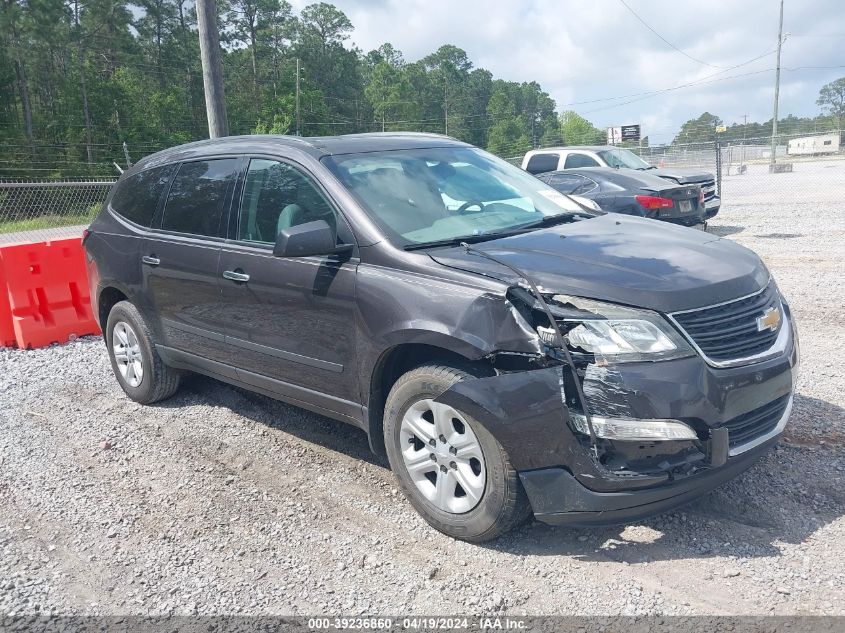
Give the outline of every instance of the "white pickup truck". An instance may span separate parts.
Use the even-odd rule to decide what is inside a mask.
[[[522,168],[532,174],[536,174],[573,168],[594,167],[627,168],[642,170],[648,170],[652,174],[682,185],[694,184],[700,186],[704,194],[707,219],[714,217],[719,211],[721,200],[716,191],[715,178],[712,173],[697,170],[671,167],[663,168],[654,167],[629,150],[612,146],[570,146],[540,149],[527,152],[522,161]]]

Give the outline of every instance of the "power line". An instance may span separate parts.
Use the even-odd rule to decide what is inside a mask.
[[[720,82],[770,72],[771,68],[713,79],[724,71],[715,73],[699,80],[671,87],[644,92],[566,104],[562,106],[608,101],[636,97],[627,101],[587,111],[583,114],[614,108],[675,90]],[[327,119],[304,121],[308,125],[343,126],[374,125],[372,121],[358,121],[333,113],[327,113]],[[479,119],[488,121],[487,125],[469,127],[464,129],[469,130],[490,129],[498,121],[509,117],[497,117],[488,113],[458,115],[458,120],[464,123]],[[433,127],[438,123],[443,123],[441,118],[423,118],[419,119],[407,119],[385,120],[386,124],[393,125],[426,126]],[[67,143],[65,144],[44,144],[39,147],[54,147],[68,150],[85,147],[85,143]],[[164,147],[167,143],[145,142],[131,142],[132,147],[143,149]],[[782,70],[793,71],[824,68],[841,68],[845,66],[815,66],[783,67]],[[93,143],[94,147],[112,147],[118,152],[121,144],[117,141],[106,143]],[[256,122],[250,119],[234,121],[233,123],[250,126]],[[30,147],[27,145],[16,145],[12,147]],[[758,59],[767,55],[768,53],[753,59]],[[736,66],[744,65],[753,60]]]
[[[726,72],[748,65],[763,58],[776,53],[776,48],[736,65],[724,69],[706,76],[694,82],[683,84],[677,86],[630,94],[576,102],[572,102],[565,104],[561,104],[560,107],[564,107],[578,105],[582,105],[607,101],[654,94],[662,92],[669,91],[695,85],[699,82],[703,82],[709,79],[725,73]],[[730,79],[730,77],[723,79],[725,80]]]
[[[587,114],[614,108],[650,98],[662,94],[686,88],[732,80],[739,78],[761,74],[769,72],[774,69],[767,69],[734,75],[717,79],[701,80],[663,89],[643,93],[637,98],[622,102],[585,111],[583,114]]]
[[[806,70],[838,69],[845,68],[845,65],[827,65],[823,66],[808,66],[788,67],[782,66],[781,70],[791,71]]]
[[[767,69],[734,75],[717,79],[708,80],[707,78],[673,87],[652,91],[638,95],[640,97],[631,100],[585,111],[581,114],[588,114],[618,107],[646,99],[675,90],[704,85],[772,72],[776,68],[767,68]],[[812,66],[782,67],[781,70],[790,71],[845,68],[845,65],[835,65],[833,66]]]
[[[823,38],[832,38],[845,39],[845,33],[796,33],[790,32],[788,37],[810,37],[812,38],[816,37]]]
[[[653,28],[642,18],[623,0],[619,0],[622,5],[640,22],[649,30],[653,33],[665,43],[673,49],[691,60],[697,63],[714,68],[724,68],[724,67],[711,64],[690,55],[683,50],[679,48],[669,41]]]

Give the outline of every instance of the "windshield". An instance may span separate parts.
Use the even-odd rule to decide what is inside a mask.
[[[394,244],[403,247],[454,240],[503,235],[521,227],[527,227],[554,216],[590,215],[560,193],[524,171],[481,150],[464,147],[396,150],[324,157],[323,161],[353,194]]]
[[[653,168],[651,165],[629,150],[625,149],[614,149],[610,150],[603,150],[597,152],[607,165],[611,167],[615,167],[628,168],[641,170]]]

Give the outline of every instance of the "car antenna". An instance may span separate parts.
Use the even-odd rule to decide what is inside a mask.
[[[557,322],[554,318],[548,305],[534,281],[525,273],[515,266],[479,249],[474,248],[464,241],[459,244],[467,252],[483,257],[508,268],[528,283],[533,295],[537,298],[549,321],[555,334],[556,343],[563,352],[572,373],[573,380],[589,432],[592,448],[595,456],[598,457],[598,443],[585,395],[579,381],[576,367]]]

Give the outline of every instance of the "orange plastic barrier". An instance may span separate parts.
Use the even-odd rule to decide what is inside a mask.
[[[2,263],[0,261],[0,347],[11,347],[16,345],[16,343],[12,321],[11,308],[9,302],[7,293],[5,290],[7,287]]]
[[[101,333],[92,312],[81,238],[68,238],[36,243],[22,243],[0,246],[0,334],[0,344],[9,345],[9,331],[13,335],[14,343],[21,348],[43,347],[53,343],[64,343],[76,336]],[[7,311],[11,324],[3,324]],[[4,299],[8,307],[4,310]]]

